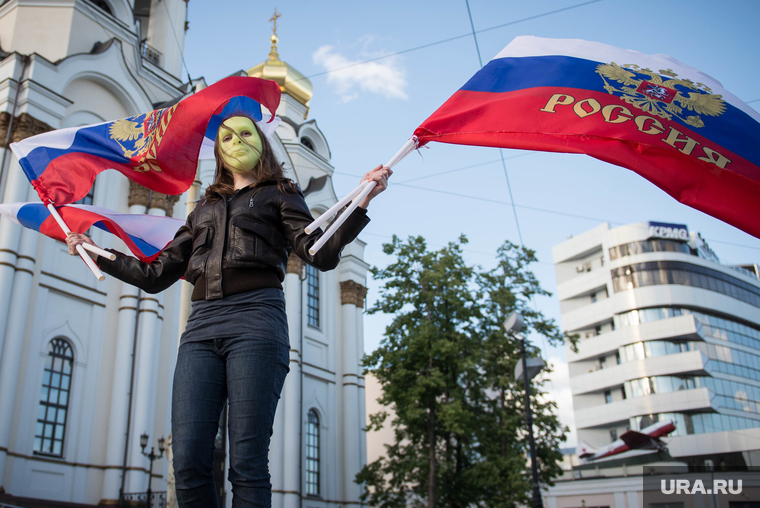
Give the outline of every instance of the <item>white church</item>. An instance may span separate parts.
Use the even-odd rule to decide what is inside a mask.
[[[159,295],[148,295],[111,277],[99,283],[79,258],[70,256],[66,246],[0,218],[0,506],[114,506],[152,490],[157,507],[171,491],[167,453],[152,462],[144,455],[170,435],[171,383],[180,335],[189,312],[191,286],[183,280]],[[147,112],[206,86],[202,79],[188,82],[181,69],[187,0],[0,0],[0,195],[3,203],[39,200],[8,147],[10,143],[53,129],[91,124]],[[344,249],[342,261],[336,270],[322,274],[292,256],[284,284],[290,331],[290,370],[278,408],[270,454],[274,507],[344,507],[360,505],[361,488],[353,479],[366,462],[364,378],[359,364],[363,351],[363,314],[368,265],[363,261],[364,243],[359,238]],[[313,85],[279,57],[275,33],[267,60],[242,73],[278,81],[283,93],[274,148],[287,170],[286,174],[299,184],[315,217],[338,201],[332,185],[329,144],[313,119],[307,120]],[[213,177],[213,160],[201,163],[195,184],[182,196],[161,195],[131,183],[115,170],[102,173],[84,202],[122,212],[173,216],[184,219]],[[231,507],[231,486],[227,480],[227,442],[223,415],[217,440],[215,472],[221,505]],[[129,252],[120,240],[94,227],[90,233],[97,244]]]

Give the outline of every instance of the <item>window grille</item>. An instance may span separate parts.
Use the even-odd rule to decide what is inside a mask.
[[[318,329],[320,325],[319,314],[319,271],[315,268],[307,264],[306,269],[307,295],[307,324]]]
[[[69,401],[73,363],[74,358],[71,346],[63,338],[55,338],[48,344],[48,355],[46,359],[39,406],[34,445],[34,453],[62,457]]]
[[[308,411],[308,419],[306,437],[306,491],[307,495],[319,496],[320,492],[320,457],[319,453],[320,443],[320,439],[319,418],[314,409]]]

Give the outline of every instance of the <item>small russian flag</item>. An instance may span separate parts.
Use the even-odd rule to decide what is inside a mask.
[[[169,217],[137,214],[122,214],[104,208],[88,205],[66,205],[55,208],[72,231],[79,233],[83,233],[93,226],[113,234],[122,239],[133,254],[142,261],[152,262],[172,240],[185,221]],[[27,228],[35,230],[51,238],[61,241],[65,241],[66,236],[43,203],[14,203],[12,204],[0,204],[0,215]]]

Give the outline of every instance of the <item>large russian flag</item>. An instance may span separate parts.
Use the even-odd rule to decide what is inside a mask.
[[[133,254],[143,261],[152,262],[172,240],[181,226],[186,222],[182,220],[162,216],[131,214],[121,214],[104,208],[88,205],[66,205],[56,209],[72,231],[83,234],[92,226],[111,233],[122,239]],[[15,203],[11,204],[0,204],[0,215],[26,227],[37,231],[51,238],[65,242],[66,236],[46,207],[40,203]]]
[[[10,145],[24,171],[44,203],[52,203],[57,206],[74,202],[86,196],[99,173],[107,169],[115,169],[134,181],[152,190],[166,194],[180,194],[189,188],[195,178],[200,149],[207,135],[214,137],[221,120],[236,113],[244,113],[260,122],[262,118],[261,104],[274,114],[280,102],[280,88],[275,82],[251,77],[228,77],[182,100],[175,105],[132,117],[88,126],[56,130],[31,137]]]
[[[588,41],[518,37],[485,66],[415,131],[421,146],[430,141],[460,144],[585,154],[632,170],[649,180],[679,201],[723,220],[755,236],[760,236],[760,114],[727,91],[715,79],[666,55],[649,55]]]

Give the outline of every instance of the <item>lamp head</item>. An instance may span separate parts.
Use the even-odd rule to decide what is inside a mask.
[[[524,320],[522,314],[518,312],[512,312],[505,321],[503,325],[508,332],[517,333],[522,329],[524,324]]]
[[[158,448],[161,453],[163,453],[165,449],[165,439],[166,438],[162,437],[158,440]]]
[[[143,449],[147,446],[149,437],[146,433],[143,433],[140,437],[140,444],[142,449]]]

